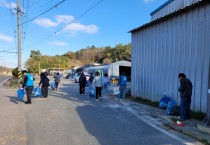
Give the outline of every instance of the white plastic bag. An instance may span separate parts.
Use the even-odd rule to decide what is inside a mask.
[[[114,95],[119,95],[120,93],[119,87],[113,87],[113,91]]]

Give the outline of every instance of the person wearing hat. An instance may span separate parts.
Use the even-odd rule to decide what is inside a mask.
[[[25,68],[22,72],[24,75],[24,81],[22,85],[23,90],[25,87],[27,98],[27,102],[26,100],[25,104],[31,104],[32,103],[31,100],[31,95],[33,90],[34,84],[34,80],[35,80],[31,74],[27,72],[29,71],[26,69]]]
[[[180,81],[180,85],[178,89],[178,90],[180,93],[180,99],[181,97],[180,106],[180,114],[179,118],[182,119],[189,119],[190,117],[190,107],[191,103],[192,89],[193,88],[192,84],[190,80],[185,77],[187,76],[183,73],[180,73],[178,76],[178,77]]]

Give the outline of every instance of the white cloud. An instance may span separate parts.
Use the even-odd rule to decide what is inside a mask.
[[[78,32],[84,32],[90,34],[97,33],[99,29],[97,26],[93,25],[84,25],[78,22],[74,22],[75,20],[75,18],[73,16],[69,15],[57,15],[56,14],[55,19],[53,22],[51,19],[46,18],[42,18],[36,19],[33,23],[46,28],[52,27],[56,27],[60,25],[64,25],[64,30],[61,32],[68,32],[72,34],[76,34]]]
[[[8,3],[3,0],[0,0],[0,6],[8,8],[13,9],[17,8],[17,4],[13,2],[10,2]]]
[[[14,40],[13,37],[8,36],[0,33],[0,41],[8,42],[12,42]]]
[[[36,25],[42,26],[46,28],[52,27],[56,27],[58,24],[55,22],[54,22],[47,18],[41,18],[34,20],[34,22],[32,23],[38,24]]]
[[[65,31],[73,33],[78,32],[83,32],[81,31],[88,33],[94,33],[98,32],[98,27],[94,25],[87,25],[87,26],[80,23],[72,23],[70,24],[65,27]]]
[[[51,43],[52,45],[61,46],[66,46],[68,44],[66,42],[60,41],[55,41]]]
[[[74,21],[74,17],[69,15],[56,15],[55,18],[58,24],[59,23],[65,23],[66,24]]]
[[[143,0],[145,3],[152,2],[154,0]]]
[[[5,4],[5,7],[12,9],[13,9],[17,8],[17,4],[13,2],[12,2]]]
[[[99,28],[97,26],[93,25],[87,25],[85,30],[86,30],[87,33],[97,33]]]

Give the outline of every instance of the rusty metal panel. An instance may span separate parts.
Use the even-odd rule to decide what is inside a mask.
[[[193,84],[193,92],[191,108],[192,110],[206,112],[207,106],[207,97],[209,76],[210,46],[210,41],[208,40],[210,37],[210,16],[208,15],[210,12],[210,5],[198,7],[184,13],[181,13],[175,17],[167,19],[140,30],[132,33],[132,75],[131,92],[133,96],[146,98],[157,102],[162,97],[163,93],[167,93],[171,97],[179,103],[180,101],[179,93],[177,91],[178,85],[179,87],[178,73],[182,72],[186,74]]]

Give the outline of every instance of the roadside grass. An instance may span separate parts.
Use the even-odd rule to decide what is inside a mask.
[[[140,97],[127,96],[126,98],[134,101],[137,102],[148,105],[150,105],[150,106],[159,108],[159,102],[155,101],[153,101]],[[191,118],[194,119],[201,121],[203,120],[206,114],[201,112],[197,112],[191,111]],[[176,118],[175,118],[171,117],[174,119],[170,119],[174,122],[175,122],[180,119]]]
[[[160,108],[159,107],[159,102],[155,101],[152,101],[144,98],[138,97],[134,97],[130,95],[126,95],[128,96],[126,98],[136,102],[140,103],[154,107]],[[197,140],[206,145],[210,145],[210,142],[209,144],[208,140],[199,138],[195,136],[194,136],[191,134],[180,129],[178,129],[167,124],[164,124],[164,126],[169,127],[167,128],[172,129],[184,134],[188,136]],[[204,119],[205,115],[205,113],[199,112],[197,112],[191,111],[191,118],[194,119],[201,121]],[[177,123],[175,122],[179,121],[181,120],[176,117],[170,117],[170,119],[173,123]]]
[[[18,88],[19,87],[18,78],[12,77],[13,78],[9,79],[9,81],[3,85],[9,88]]]

